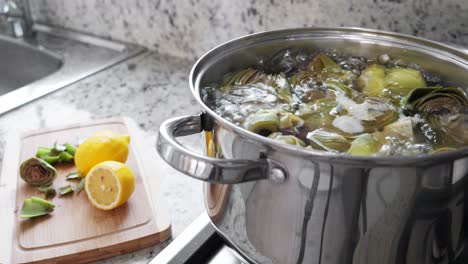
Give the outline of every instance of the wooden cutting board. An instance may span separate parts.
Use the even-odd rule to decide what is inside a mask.
[[[13,217],[14,230],[12,235],[11,258],[12,263],[79,263],[91,261],[125,253],[153,245],[170,238],[170,219],[166,205],[161,198],[151,199],[145,186],[145,177],[156,177],[154,169],[146,164],[154,163],[151,158],[156,150],[154,146],[145,146],[141,139],[134,122],[128,119],[119,118],[74,125],[60,128],[43,130],[26,133],[21,135],[17,144],[8,144],[5,153],[4,167],[2,171],[2,178],[15,176],[16,188],[16,195],[14,203],[14,209],[8,217]],[[24,199],[31,196],[44,197],[37,189],[25,183],[19,176],[18,168],[22,161],[34,156],[38,146],[53,146],[54,142],[62,143],[69,142],[73,144],[101,130],[109,130],[131,136],[131,142],[129,146],[129,156],[126,163],[134,172],[136,179],[135,191],[125,205],[111,211],[104,211],[96,209],[88,202],[85,191],[61,197],[57,194],[51,201],[56,205],[55,210],[48,216],[25,220],[18,217]],[[70,184],[74,189],[79,181],[66,180],[65,176],[70,172],[77,171],[73,165],[56,165],[58,175],[54,183],[55,189]],[[150,192],[158,192],[157,188],[152,188]],[[16,160],[11,159],[11,155],[16,156]]]

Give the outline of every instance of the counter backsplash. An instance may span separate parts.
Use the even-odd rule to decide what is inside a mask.
[[[353,26],[387,30],[428,38],[438,41],[456,43],[468,47],[468,1],[464,0],[342,0],[319,1],[279,0],[260,1],[250,0],[225,1],[217,0],[191,0],[187,1],[153,0],[128,1],[100,0],[77,0],[73,1],[51,0],[30,0],[35,20],[91,33],[97,35],[137,43],[159,52],[194,59],[213,47],[227,40],[250,33],[274,29],[315,26]]]

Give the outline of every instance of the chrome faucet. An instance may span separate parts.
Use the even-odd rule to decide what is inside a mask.
[[[26,0],[22,1],[24,7],[23,11],[14,1],[8,0],[0,0],[0,29],[6,33],[18,38],[28,36],[32,33],[32,25],[29,7],[29,4]]]

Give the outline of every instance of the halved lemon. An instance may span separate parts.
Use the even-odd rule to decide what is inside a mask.
[[[104,210],[110,210],[116,208],[126,202],[134,191],[135,185],[135,178],[130,168],[126,165],[120,162],[112,161],[105,161],[94,166],[87,175],[85,179],[85,190],[89,200],[96,208]]]

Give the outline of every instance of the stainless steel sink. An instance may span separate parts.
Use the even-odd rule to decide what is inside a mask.
[[[27,44],[21,41],[4,36],[0,36],[0,96],[51,74],[59,69],[63,63],[59,57],[49,52]]]
[[[0,114],[4,113],[23,104],[64,87],[122,61],[142,53],[145,49],[137,45],[107,40],[85,34],[39,24],[34,24],[33,29],[34,33],[33,38],[15,39],[0,34]]]

